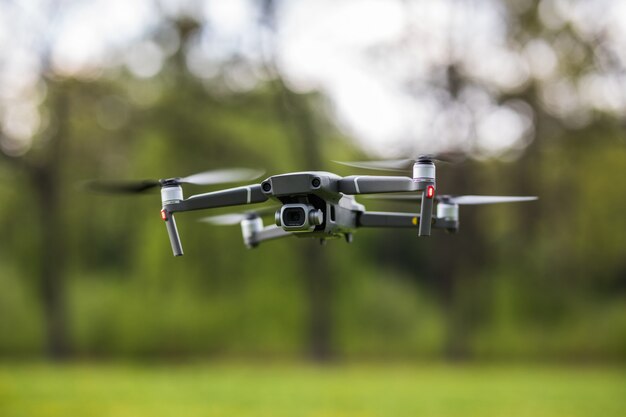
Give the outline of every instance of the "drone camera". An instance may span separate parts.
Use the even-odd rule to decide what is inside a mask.
[[[310,205],[302,204],[285,204],[276,214],[276,222],[277,226],[281,226],[285,231],[311,231],[317,226],[323,224],[323,215],[322,211]]]
[[[282,222],[284,226],[289,227],[301,227],[305,225],[307,218],[306,213],[304,208],[298,207],[292,207],[284,210],[282,214]]]

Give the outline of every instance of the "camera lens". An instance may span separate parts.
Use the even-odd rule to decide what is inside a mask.
[[[295,207],[289,208],[284,209],[282,217],[282,222],[284,226],[293,227],[304,226],[306,219],[306,214],[304,209],[300,207]]]

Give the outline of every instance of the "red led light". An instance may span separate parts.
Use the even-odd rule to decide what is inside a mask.
[[[167,214],[165,210],[161,210],[161,217],[163,221],[167,221]]]
[[[435,190],[434,186],[430,185],[428,185],[426,191],[426,197],[430,199],[432,199],[433,198],[435,194]]]

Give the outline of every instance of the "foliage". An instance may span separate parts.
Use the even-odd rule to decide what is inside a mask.
[[[166,233],[158,217],[160,199],[155,193],[134,199],[87,194],[75,185],[88,178],[162,178],[229,166],[264,167],[269,174],[321,167],[347,176],[352,171],[326,162],[335,159],[361,159],[362,151],[332,124],[323,94],[292,92],[279,72],[273,72],[254,88],[243,91],[228,90],[224,78],[198,79],[185,66],[184,48],[179,48],[153,78],[137,78],[118,67],[105,70],[101,77],[87,78],[42,74],[47,93],[39,108],[48,118],[26,155],[3,155],[0,171],[0,223],[5,237],[0,242],[0,353],[5,357],[36,356],[46,352],[53,311],[67,324],[69,348],[76,357],[176,358],[206,356],[299,357],[310,345],[311,281],[324,278],[330,289],[328,296],[330,344],[335,355],[344,358],[449,358],[623,361],[626,357],[626,221],[621,212],[626,203],[622,180],[626,157],[623,126],[616,115],[593,108],[589,123],[575,125],[546,108],[539,91],[547,85],[532,81],[519,90],[494,93],[499,101],[525,100],[535,112],[536,138],[515,161],[469,160],[459,166],[440,166],[438,189],[447,193],[539,195],[539,203],[481,208],[463,207],[460,233],[417,240],[414,231],[359,231],[352,246],[336,240],[316,252],[297,238],[269,243],[249,252],[243,247],[238,228],[212,228],[195,221],[206,213],[182,213],[178,220],[186,256],[180,260],[171,257]],[[515,16],[518,41],[530,35],[551,39],[553,32],[536,32],[539,21],[533,8]],[[193,21],[172,21],[183,41],[198,29]],[[368,202],[368,209],[412,210],[410,206]],[[46,276],[58,268],[54,295],[46,293]],[[223,67],[224,72],[247,63],[234,60]],[[46,185],[53,185],[55,198],[46,201]],[[573,77],[582,68],[561,67]],[[206,189],[187,187],[185,193],[200,193]],[[454,63],[449,63],[446,74],[455,73]]]

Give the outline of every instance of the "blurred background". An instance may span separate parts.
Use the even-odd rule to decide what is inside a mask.
[[[65,1],[0,0],[0,285],[0,358],[5,363],[68,359],[96,361],[274,360],[328,362],[418,362],[624,364],[626,350],[626,3],[618,0],[341,0],[206,0]],[[539,202],[462,209],[460,234],[417,239],[413,230],[359,230],[352,245],[332,240],[325,248],[313,241],[288,239],[245,250],[238,227],[213,227],[196,221],[207,212],[179,214],[178,223],[186,255],[174,259],[159,214],[159,193],[134,198],[86,194],[76,185],[85,179],[164,178],[230,166],[262,168],[269,174],[322,168],[345,176],[356,172],[331,161],[410,157],[421,152],[460,151],[468,157],[462,164],[439,166],[438,189],[440,193],[538,195]],[[361,200],[371,210],[415,210],[410,205]],[[185,195],[216,189],[188,186]]]

